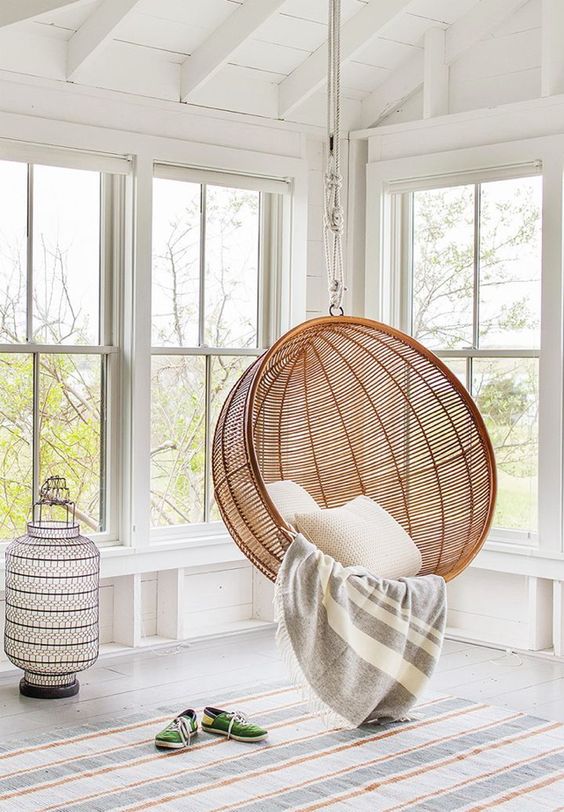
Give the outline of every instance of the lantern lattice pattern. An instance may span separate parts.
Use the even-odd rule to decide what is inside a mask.
[[[98,608],[99,604],[99,552],[92,540],[80,535],[79,525],[74,521],[74,505],[67,499],[52,501],[45,498],[43,488],[38,520],[28,523],[27,534],[15,540],[6,550],[6,592],[5,652],[12,663],[25,671],[19,687],[22,694],[40,698],[57,698],[77,694],[79,687],[76,673],[90,667],[97,660],[99,641]],[[66,521],[43,520],[41,510],[44,504],[55,504],[73,508]]]

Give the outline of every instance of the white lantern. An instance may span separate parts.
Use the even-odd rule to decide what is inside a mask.
[[[51,476],[44,484],[34,510],[33,520],[27,524],[27,534],[13,541],[6,550],[5,627],[5,651],[10,661],[24,671],[19,690],[24,695],[39,698],[55,698],[71,696],[78,692],[79,685],[76,674],[92,665],[97,660],[99,645],[99,552],[92,540],[80,535],[80,526],[75,520],[75,504],[70,501],[65,479]],[[61,505],[66,511],[66,519],[62,521],[42,518],[45,505]]]

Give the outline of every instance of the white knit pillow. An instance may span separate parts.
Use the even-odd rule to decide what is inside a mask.
[[[396,578],[416,575],[422,567],[421,553],[410,537],[394,518],[375,501],[365,496],[359,496],[342,507],[308,512],[297,512],[296,521],[298,530],[321,550],[345,566],[362,566],[374,575],[387,578]]]
[[[301,513],[320,512],[321,510],[317,503],[305,488],[291,480],[283,480],[267,484],[267,491],[275,506],[286,522],[294,527],[296,526],[296,514]]]

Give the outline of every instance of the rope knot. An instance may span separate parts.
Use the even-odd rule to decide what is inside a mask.
[[[344,211],[342,206],[336,206],[326,211],[325,218],[325,226],[331,231],[336,234],[342,234],[344,230]]]

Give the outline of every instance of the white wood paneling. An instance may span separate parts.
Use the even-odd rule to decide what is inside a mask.
[[[99,603],[100,644],[110,643],[114,641],[114,585],[113,581],[102,580],[100,584]]]
[[[506,575],[487,571],[470,569],[448,584],[448,623],[449,629],[463,632],[472,637],[493,643],[527,649],[529,641],[529,588],[527,576]]]
[[[190,101],[203,107],[210,108],[228,109],[273,118],[277,109],[277,84],[284,75],[255,70],[237,65],[226,65],[220,74],[211,79],[205,86],[193,92]]]
[[[390,72],[388,68],[379,67],[354,60],[350,60],[343,65],[341,75],[342,86],[346,91],[350,89],[361,91],[363,95],[371,91],[371,89],[386,79]]]
[[[207,37],[212,29],[205,27],[197,20],[190,17],[189,21],[177,20],[173,25],[170,20],[157,14],[140,13],[138,5],[125,19],[121,25],[118,34],[120,40],[142,46],[146,49],[155,48],[168,52],[172,61],[181,62]]]
[[[184,101],[209,80],[226,64],[237,49],[253,34],[255,30],[281,6],[284,0],[247,0],[235,9],[232,14],[212,32],[208,38],[195,50],[182,66],[181,73],[181,85],[180,98]]]
[[[67,6],[73,5],[78,0],[24,0],[4,0],[0,7],[0,27],[6,27],[51,11]]]
[[[253,581],[251,564],[247,564],[239,567],[222,570],[218,569],[201,573],[190,573],[185,575],[183,615],[184,631],[186,636],[207,632],[242,621],[247,620],[253,616]]]
[[[354,58],[355,61],[374,66],[384,68],[390,71],[394,70],[402,65],[402,63],[415,53],[422,51],[422,42],[415,46],[404,42],[400,42],[380,37],[377,37],[357,52]]]
[[[344,62],[354,56],[366,42],[375,37],[387,22],[404,10],[407,4],[406,0],[371,0],[343,25],[341,31],[341,57]],[[327,45],[322,45],[286,79],[280,85],[279,113],[284,117],[325,83],[327,75]]]
[[[78,71],[89,61],[95,57],[113,36],[121,22],[137,3],[139,0],[102,0],[101,4],[98,6],[71,38],[68,43],[67,66],[67,79],[74,79]]]
[[[541,27],[542,13],[542,4],[543,0],[529,0],[500,24],[493,33],[494,36],[499,37],[532,29]]]
[[[157,587],[158,573],[155,572],[141,574],[141,611],[142,615],[141,624],[141,633],[142,637],[147,637],[157,635]]]
[[[326,0],[308,0],[304,4],[304,0],[286,0],[282,10],[284,13],[300,19],[312,20],[325,26],[327,25],[328,5]],[[342,0],[342,17],[344,22],[359,12],[366,5],[367,0]]]
[[[287,13],[274,15],[255,31],[254,39],[281,45],[290,45],[294,48],[302,50],[304,59],[325,41],[327,34],[327,28],[326,24],[296,17]]]
[[[140,644],[142,636],[142,607],[141,574],[132,574],[123,576],[114,580],[113,595],[113,641],[126,646],[135,647]]]
[[[292,72],[309,54],[301,49],[286,45],[254,38],[248,40],[234,52],[230,59],[230,63],[254,68],[259,70],[281,74],[283,77]]]
[[[553,588],[553,624],[554,646],[554,655],[564,657],[564,581],[554,581]]]
[[[154,598],[156,621],[153,633],[165,638],[178,639],[184,639],[184,600],[185,572],[183,568],[167,570],[161,570],[157,573],[155,594]]]
[[[540,29],[531,29],[526,31],[519,32],[502,37],[490,37],[477,43],[454,63],[451,68],[453,81],[459,81],[470,80],[478,82],[486,78],[510,74],[541,66],[541,44]]]
[[[474,45],[479,42],[489,33],[493,31],[509,16],[525,4],[525,0],[482,0],[451,26],[447,32],[445,50],[445,61],[449,65],[457,60]],[[410,58],[363,102],[363,118],[366,126],[379,122],[420,87],[423,81],[424,65],[422,54],[414,53]]]
[[[76,2],[51,11],[33,19],[29,24],[30,27],[36,27],[36,34],[40,29],[43,34],[46,34],[53,29],[58,29],[59,33],[67,31],[67,38],[82,25],[95,9],[100,0],[80,0],[80,2]],[[19,24],[18,32],[23,26]]]
[[[476,0],[418,0],[413,6],[411,10],[415,13],[436,22],[442,22],[446,24],[452,23],[461,16],[467,13],[472,7],[476,5]]]
[[[257,569],[252,567],[253,589],[253,615],[256,619],[267,622],[274,622],[274,609],[273,605],[274,591],[274,584]]]
[[[564,92],[564,50],[562,46],[564,31],[564,4],[559,0],[543,0],[542,5],[542,59],[541,92],[544,97]]]

